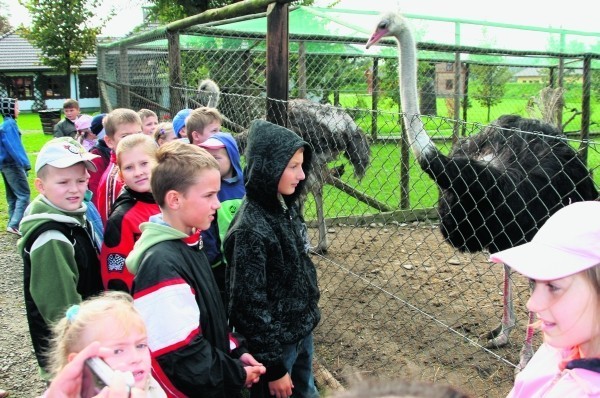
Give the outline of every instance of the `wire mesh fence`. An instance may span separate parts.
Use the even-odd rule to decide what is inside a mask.
[[[597,141],[580,132],[593,133],[599,121],[594,111],[585,122],[585,92],[593,110],[597,102],[581,82],[588,78],[580,74],[583,55],[572,56],[571,68],[558,69],[559,61],[532,67],[529,53],[509,54],[531,70],[516,69],[495,50],[496,62],[466,62],[471,50],[419,44],[429,56],[420,60],[418,79],[421,108],[420,121],[437,151],[452,158],[469,158],[465,153],[473,147],[479,149],[476,169],[461,162],[435,169],[439,159],[416,160],[410,142],[412,115],[406,115],[408,122],[404,127],[399,109],[397,57],[365,55],[355,40],[312,36],[308,25],[302,34],[289,35],[289,100],[278,102],[288,126],[312,144],[316,155],[303,212],[309,226],[321,291],[322,320],[315,333],[317,357],[323,374],[345,384],[357,374],[372,378],[403,377],[451,383],[477,396],[504,397],[511,387],[527,323],[525,304],[529,292],[528,281],[514,274],[509,278],[516,318],[508,343],[500,348],[490,344],[488,335],[501,321],[506,293],[503,267],[488,263],[490,247],[497,249],[501,239],[515,245],[529,238],[550,213],[572,200],[591,199],[578,190],[591,177],[586,186],[597,195],[599,158]],[[243,18],[226,23],[198,25],[174,32],[159,28],[138,37],[98,47],[98,74],[104,111],[120,107],[152,109],[167,121],[180,109],[218,103],[224,129],[233,132],[242,146],[244,133],[253,119],[267,117],[268,104],[275,100],[267,97],[267,42],[265,34],[233,27],[237,23],[250,23],[253,19]],[[481,134],[489,123],[505,113],[545,120],[557,127],[555,133],[515,135],[515,127],[504,126],[488,139],[461,141]],[[558,152],[570,159],[551,171],[543,168]],[[207,77],[219,84],[220,92],[198,90]],[[453,202],[444,194],[460,186],[463,202]],[[517,141],[521,144],[502,158],[497,155]],[[514,185],[514,190],[498,191],[507,181]],[[484,177],[490,173],[496,180],[485,186]],[[460,229],[475,218],[481,224]],[[543,148],[541,155],[532,152],[533,146]],[[583,174],[564,172],[583,168]],[[453,166],[457,174],[444,173]],[[522,220],[536,220],[527,227]]]

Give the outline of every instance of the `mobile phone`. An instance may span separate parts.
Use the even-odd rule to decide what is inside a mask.
[[[81,398],[89,398],[96,395],[106,386],[111,385],[115,372],[105,361],[98,357],[93,357],[86,360],[83,372],[83,376],[81,394]],[[124,372],[125,383],[131,388],[135,383],[133,375],[131,372]]]

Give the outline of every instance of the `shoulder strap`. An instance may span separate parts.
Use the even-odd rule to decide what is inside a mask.
[[[46,222],[37,228],[28,236],[24,249],[28,253],[29,253],[33,244],[38,238],[42,234],[47,231],[52,230],[57,230],[67,237],[73,244],[74,240],[71,233],[73,227],[67,224],[55,221],[50,221]]]

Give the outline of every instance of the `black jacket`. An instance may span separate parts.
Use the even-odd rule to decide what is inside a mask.
[[[291,130],[260,120],[253,122],[249,132],[246,153],[247,165],[244,172],[247,194],[231,224],[224,243],[224,252],[227,262],[227,290],[229,301],[230,325],[247,338],[249,351],[267,367],[266,380],[277,380],[287,373],[283,363],[282,345],[295,343],[309,335],[321,319],[318,306],[319,294],[315,267],[308,254],[308,244],[306,228],[298,209],[297,199],[304,186],[303,180],[292,195],[283,197],[277,193],[278,183],[287,164],[298,149],[304,148],[304,158],[303,169],[307,174],[312,154],[311,147]]]

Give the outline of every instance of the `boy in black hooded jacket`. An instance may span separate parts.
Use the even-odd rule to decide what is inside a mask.
[[[227,262],[227,291],[229,299],[230,324],[248,339],[249,349],[267,370],[259,382],[252,387],[251,397],[288,397],[292,395],[307,398],[318,397],[312,370],[313,339],[312,332],[320,320],[318,302],[320,295],[317,284],[316,269],[308,254],[307,230],[298,208],[298,197],[304,185],[312,154],[311,146],[290,130],[262,120],[255,120],[249,130],[246,153],[247,165],[244,172],[246,195],[232,222],[224,242],[224,252]]]

